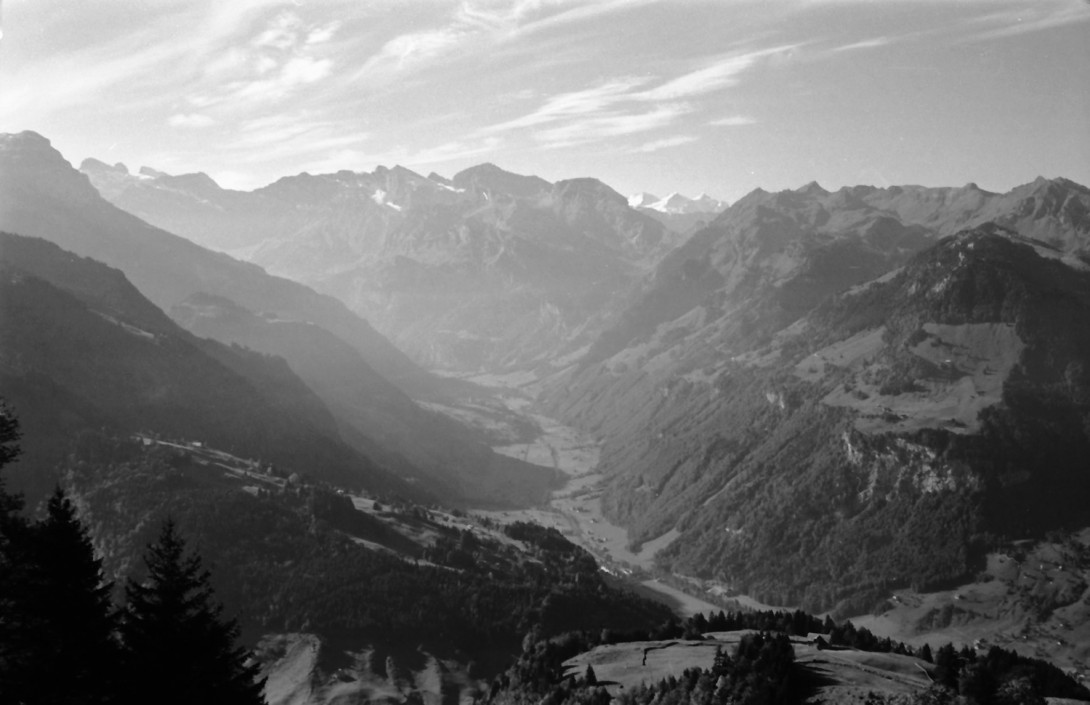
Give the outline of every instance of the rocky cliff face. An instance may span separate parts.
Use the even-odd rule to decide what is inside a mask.
[[[677,528],[682,534],[660,556],[674,570],[701,574],[786,604],[828,607],[845,597],[899,582],[936,583],[967,572],[987,532],[1014,535],[1078,517],[1089,488],[1078,467],[1087,450],[1087,300],[1090,191],[1071,182],[1042,180],[1002,195],[976,189],[858,188],[829,193],[814,184],[794,192],[750,194],[664,259],[631,305],[567,373],[556,378],[547,399],[552,411],[606,439],[604,505],[639,544]]]
[[[536,177],[513,174],[488,163],[447,178],[425,177],[400,167],[376,169],[373,173],[300,174],[248,193],[221,190],[200,176],[124,175],[98,162],[85,162],[84,171],[113,203],[157,225],[211,247],[234,253],[275,273],[301,281],[340,298],[425,365],[465,370],[543,363],[587,345],[601,325],[598,313],[617,305],[631,286],[679,240],[677,236],[657,221],[630,208],[624,198],[596,179],[576,179],[553,184]]]

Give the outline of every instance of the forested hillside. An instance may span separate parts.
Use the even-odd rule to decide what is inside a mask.
[[[890,585],[936,586],[971,574],[991,542],[1082,523],[1088,487],[1079,468],[1087,449],[1087,341],[1086,188],[1061,180],[1041,181],[1002,195],[967,189],[845,189],[832,194],[813,186],[795,192],[750,194],[668,257],[629,308],[566,375],[558,375],[546,395],[549,410],[605,439],[603,508],[628,529],[635,546],[675,531],[681,535],[660,553],[660,565],[780,604],[861,611]],[[942,233],[987,215],[1010,226],[987,225],[935,241]]]

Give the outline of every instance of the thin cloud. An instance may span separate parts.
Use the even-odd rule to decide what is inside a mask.
[[[177,128],[205,128],[216,124],[216,120],[207,115],[196,113],[187,114],[179,113],[171,116],[168,120],[168,125]]]
[[[993,25],[993,28],[972,33],[964,39],[969,42],[999,39],[1090,21],[1090,3],[1085,0],[1058,0],[1051,2],[1045,1],[1012,9],[994,12],[975,18],[969,26]]]
[[[500,45],[508,45],[526,40],[529,35],[573,23],[584,23],[598,17],[649,5],[655,0],[510,0],[506,2],[467,0],[456,5],[454,10],[435,26],[427,30],[405,33],[390,39],[351,76],[349,83],[389,84],[400,75],[464,55],[490,52]]]
[[[487,134],[551,123],[566,119],[595,115],[617,104],[630,99],[631,90],[646,83],[647,79],[639,77],[621,77],[585,90],[563,93],[551,97],[539,108],[521,117],[484,128],[481,133]]]
[[[334,21],[327,24],[311,29],[308,33],[305,40],[305,44],[309,45],[320,44],[330,41],[343,24],[339,21]]]
[[[369,132],[330,120],[323,119],[314,110],[298,110],[250,119],[239,123],[237,137],[223,147],[235,155],[233,159],[240,163],[259,163],[282,159],[327,154],[332,150],[341,150],[366,143],[372,136]]]
[[[260,146],[244,137],[227,148],[238,153],[237,162],[252,164],[271,162],[276,160],[305,158],[317,155],[327,155],[333,150],[342,150],[349,147],[356,147],[370,140],[371,136],[368,132],[346,133],[325,129],[307,131],[281,141],[266,142],[266,146]]]
[[[719,55],[708,59],[690,71],[654,85],[654,79],[646,76],[620,76],[585,89],[560,93],[547,98],[535,109],[521,116],[482,128],[474,134],[481,136],[528,129],[533,140],[548,148],[560,148],[620,137],[673,126],[681,119],[700,110],[699,99],[739,84],[744,74],[764,60],[790,55],[799,45],[793,44]],[[712,123],[718,125],[751,124],[752,119],[737,116]]]
[[[379,152],[366,151],[359,149],[347,149],[331,153],[325,157],[305,164],[303,169],[314,173],[320,173],[349,168],[359,169],[377,165],[399,165],[410,167],[435,164],[493,153],[504,145],[501,137],[489,137],[481,140],[456,140],[421,149],[413,150],[403,148]]]
[[[557,127],[538,131],[533,135],[535,140],[553,148],[570,146],[644,132],[672,125],[678,117],[694,111],[693,106],[683,103],[660,105],[650,111],[623,113],[623,112],[579,119]]]
[[[756,65],[759,60],[776,55],[788,54],[800,46],[795,44],[739,53],[733,53],[718,57],[709,64],[667,82],[653,89],[637,94],[636,98],[649,101],[672,100],[700,95],[737,85],[742,74]]]
[[[719,127],[736,127],[756,124],[757,120],[753,117],[741,115],[736,115],[716,119],[708,122],[708,125]]]
[[[429,65],[458,52],[484,49],[511,30],[526,7],[538,3],[516,2],[505,11],[489,11],[471,2],[463,2],[438,26],[425,30],[401,34],[386,41],[374,55],[367,59],[351,78],[350,83],[366,82],[385,83],[392,81],[397,74]]]
[[[665,138],[648,142],[629,150],[629,153],[650,153],[665,149],[679,146],[697,141],[700,138],[690,135],[678,135],[671,137]]]
[[[886,36],[881,36],[835,47],[830,51],[837,52],[852,51],[882,47],[891,44],[894,40]]]
[[[199,85],[208,87],[189,95],[191,105],[208,110],[212,108],[238,115],[270,102],[281,101],[295,93],[332,75],[334,68],[334,60],[324,53],[322,46],[330,41],[341,26],[339,22],[319,24],[304,22],[295,12],[285,11],[277,14],[243,45],[234,47],[204,69]]]

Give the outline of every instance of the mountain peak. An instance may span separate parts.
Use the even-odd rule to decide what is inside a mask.
[[[661,199],[657,196],[648,192],[639,192],[628,197],[629,206],[633,208],[648,207]]]
[[[627,199],[602,181],[592,177],[583,177],[559,181],[553,186],[554,192],[562,196],[577,194],[590,194],[594,196],[622,202],[627,204]]]
[[[20,181],[23,187],[32,190],[39,187],[51,189],[55,194],[62,194],[71,200],[84,202],[96,199],[99,195],[86,176],[75,170],[59,151],[54,148],[49,140],[36,132],[25,131],[18,133],[0,134],[0,180],[7,178]]]
[[[668,196],[644,207],[668,214],[718,213],[726,207],[726,203],[710,197],[702,193],[698,198],[693,199],[676,192],[672,192]]]
[[[796,193],[807,195],[827,195],[829,192],[825,189],[815,180],[814,180],[797,189],[796,188]]]
[[[1033,191],[1054,190],[1072,190],[1084,193],[1090,192],[1089,188],[1064,177],[1047,178],[1043,176],[1039,176],[1033,181],[1026,185]]]
[[[484,192],[491,192],[510,195],[519,198],[526,198],[535,196],[550,188],[551,184],[540,177],[520,175],[505,170],[490,162],[486,162],[459,172],[451,179],[451,183],[458,188],[470,189],[476,188]]]
[[[43,165],[72,167],[58,150],[53,147],[50,140],[33,131],[24,131],[19,133],[8,133],[0,134],[0,155],[7,160],[13,160],[24,165]]]
[[[45,150],[47,149],[52,150],[52,146],[50,140],[36,132],[27,130],[17,133],[8,133],[0,134],[0,149],[7,150],[16,149],[23,150],[38,149]]]
[[[196,191],[219,191],[223,189],[207,174],[203,172],[188,173],[174,176],[160,173],[160,178],[169,185],[182,187]]]
[[[129,175],[129,168],[122,162],[118,162],[112,166],[100,160],[90,157],[83,160],[79,167],[79,171],[86,173],[115,173],[123,175]]]

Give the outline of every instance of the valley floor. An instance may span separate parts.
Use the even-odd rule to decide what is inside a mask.
[[[881,636],[914,645],[954,643],[957,647],[998,645],[1025,655],[1046,659],[1075,674],[1090,673],[1090,529],[1063,542],[1027,545],[1014,552],[990,555],[987,568],[976,582],[943,592],[917,593],[908,589],[893,591],[883,612],[853,618],[853,622]],[[595,439],[553,419],[528,411],[536,392],[534,379],[528,374],[502,376],[484,375],[468,379],[491,390],[508,415],[526,420],[539,430],[535,438],[493,446],[499,452],[558,470],[568,478],[566,484],[554,492],[548,506],[514,511],[482,511],[478,513],[501,522],[528,521],[555,528],[594,554],[605,570],[630,583],[642,594],[664,602],[682,616],[721,610],[728,604],[761,610],[793,607],[765,605],[744,595],[732,595],[722,586],[681,576],[654,576],[654,554],[681,536],[675,530],[644,544],[637,553],[630,550],[626,529],[607,522],[600,509],[601,474],[596,471],[600,443]]]

